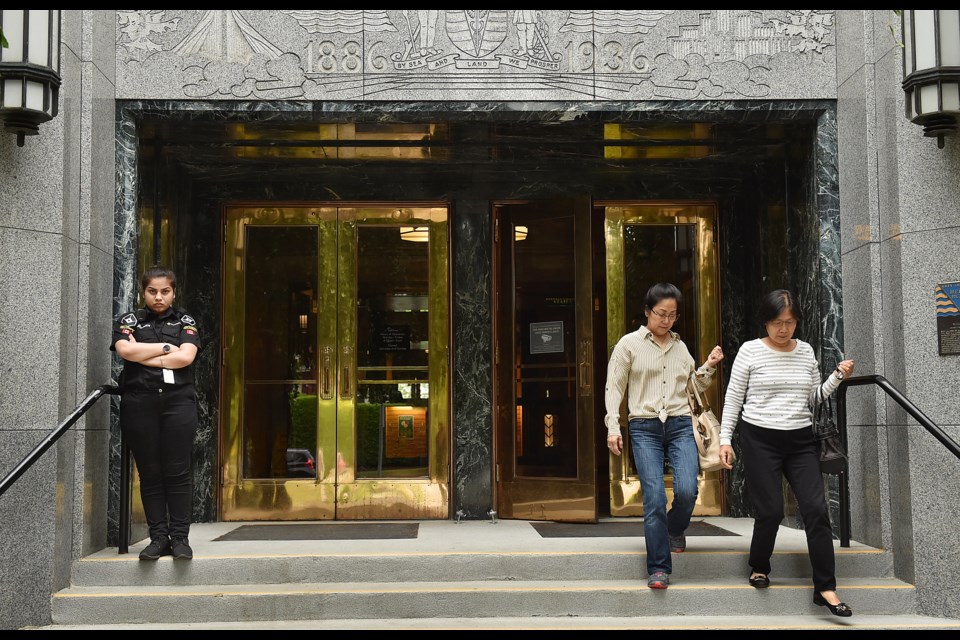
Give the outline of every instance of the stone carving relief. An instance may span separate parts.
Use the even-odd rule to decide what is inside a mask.
[[[790,10],[314,10],[250,11],[231,10],[117,11],[118,94],[128,98],[375,100],[588,100],[810,98],[836,97],[834,13],[830,11]]]
[[[164,10],[142,10],[140,11],[118,11],[117,15],[118,23],[118,50],[126,53],[129,59],[134,59],[142,62],[151,52],[161,51],[164,47],[155,40],[160,35],[169,30],[175,30],[181,18],[174,18],[170,20],[163,20]]]

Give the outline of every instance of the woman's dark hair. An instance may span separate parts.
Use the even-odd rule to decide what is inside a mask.
[[[769,293],[762,301],[759,310],[758,317],[760,324],[760,333],[762,337],[766,337],[765,325],[769,322],[775,320],[785,309],[789,309],[795,320],[799,325],[802,319],[800,307],[790,291],[783,289],[779,289]]]
[[[665,299],[675,299],[679,311],[682,301],[682,295],[679,289],[674,285],[670,283],[657,283],[649,288],[646,294],[645,301],[645,309],[652,310],[656,304]]]
[[[141,278],[141,289],[145,290],[150,281],[157,278],[166,278],[170,280],[171,287],[176,291],[177,285],[176,276],[173,270],[167,267],[159,265],[155,265],[144,272]]]

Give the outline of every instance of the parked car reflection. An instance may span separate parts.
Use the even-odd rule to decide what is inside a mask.
[[[310,450],[306,449],[286,449],[287,477],[310,478],[316,478],[316,466],[315,459]]]

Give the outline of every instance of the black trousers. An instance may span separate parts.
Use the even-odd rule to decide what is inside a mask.
[[[192,456],[194,439],[198,424],[195,391],[190,386],[172,390],[147,392],[127,391],[123,394],[120,407],[120,424],[122,436],[129,447],[136,462],[141,484],[141,497],[151,538],[164,535],[175,537],[188,537],[192,506]]]
[[[813,581],[816,591],[836,590],[835,561],[832,530],[824,490],[823,478],[819,468],[819,456],[812,430],[808,428],[785,431],[765,428],[741,421],[741,445],[747,485],[756,514],[750,552],[749,563],[754,572],[768,574],[779,526],[784,517],[782,484],[781,477],[785,477],[796,496],[806,535],[808,550],[813,572]]]

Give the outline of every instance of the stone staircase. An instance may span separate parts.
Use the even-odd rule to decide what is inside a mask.
[[[135,625],[195,628],[551,628],[901,628],[959,628],[960,621],[917,616],[914,586],[892,577],[892,553],[859,545],[837,550],[837,571],[841,595],[854,609],[855,617],[843,620],[812,604],[809,564],[802,532],[782,528],[773,562],[772,587],[756,591],[746,583],[750,519],[709,518],[710,522],[738,535],[688,537],[688,551],[675,555],[671,588],[661,591],[647,589],[642,537],[543,538],[525,521],[423,521],[415,539],[222,541],[215,539],[242,523],[195,524],[190,534],[195,554],[193,561],[138,562],[137,555],[144,542],[131,546],[129,554],[119,555],[114,547],[75,562],[71,586],[52,595],[52,628],[131,627]]]

